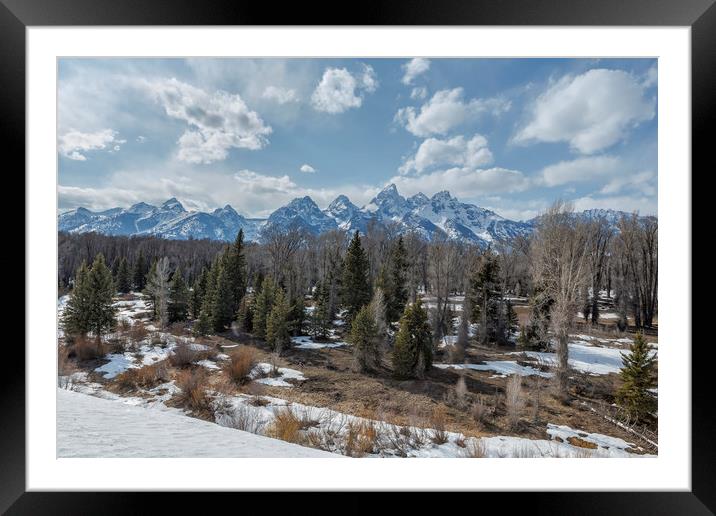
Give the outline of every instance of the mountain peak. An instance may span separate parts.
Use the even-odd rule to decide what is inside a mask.
[[[443,190],[438,192],[433,195],[432,200],[441,201],[448,201],[453,200],[453,198],[450,193],[450,192],[446,190]]]
[[[294,209],[301,208],[307,208],[314,209],[312,208],[318,209],[318,207],[310,196],[303,196],[305,197],[294,198],[287,206]]]
[[[176,211],[184,212],[185,210],[183,206],[176,198],[177,197],[172,197],[166,201],[161,205],[162,209]]]
[[[341,209],[350,208],[355,206],[346,195],[341,194],[334,199],[330,204],[327,209],[328,211],[332,212]]]

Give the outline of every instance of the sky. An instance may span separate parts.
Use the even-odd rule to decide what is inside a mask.
[[[246,217],[264,217],[294,198],[309,195],[323,209],[341,193],[361,207],[386,185],[394,183],[403,196],[447,190],[461,201],[479,205],[513,220],[526,220],[539,214],[557,199],[571,201],[575,209],[606,208],[657,214],[657,59],[532,59],[438,58],[368,59],[62,58],[58,65],[58,208],[63,211],[81,206],[97,211],[144,201],[155,205],[175,196],[189,209],[207,211],[229,204]]]

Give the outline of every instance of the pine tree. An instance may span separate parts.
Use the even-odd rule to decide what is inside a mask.
[[[412,305],[407,306],[400,320],[400,328],[396,337],[392,358],[394,373],[397,378],[404,379],[422,376],[432,365],[432,337],[427,314],[422,307],[421,300],[417,299]]]
[[[246,277],[246,267],[243,249],[243,242],[244,236],[243,229],[239,229],[234,244],[229,248],[225,262],[226,273],[225,273],[231,300],[230,308],[232,315],[236,314],[241,300],[244,296],[246,289],[247,278]]]
[[[363,306],[370,302],[371,295],[371,291],[369,279],[369,261],[362,247],[359,232],[356,231],[349,245],[344,262],[342,289],[342,302],[347,311],[346,319],[349,324],[352,319]]]
[[[289,322],[290,306],[282,289],[279,288],[272,307],[267,319],[266,326],[266,342],[273,351],[279,353],[290,344],[290,326]]]
[[[255,299],[253,317],[253,332],[255,336],[262,339],[266,337],[267,321],[270,313],[273,307],[277,289],[271,277],[266,277],[261,284],[261,288]]]
[[[620,371],[620,376],[623,382],[617,392],[616,397],[617,404],[625,410],[629,417],[637,421],[641,420],[656,409],[656,398],[648,391],[656,386],[655,366],[656,362],[656,356],[651,354],[649,347],[642,334],[638,333],[630,347],[629,354],[622,354],[623,367]]]
[[[209,328],[208,332],[211,332],[213,317],[213,312],[215,293],[220,265],[220,259],[217,257],[212,264],[208,271],[206,279],[206,285],[203,294],[201,308],[199,313],[199,317],[203,316],[207,318]]]
[[[131,291],[131,280],[129,266],[126,257],[122,257],[119,263],[116,275],[116,284],[118,292],[123,293],[127,293]]]
[[[207,268],[203,267],[199,276],[195,281],[192,288],[191,299],[191,309],[192,315],[195,319],[199,317],[201,310],[206,289],[209,275]]]
[[[384,292],[386,300],[386,314],[389,322],[398,320],[403,312],[408,299],[407,278],[408,262],[407,264],[406,252],[402,236],[400,236],[392,251],[390,263],[390,280],[387,284],[391,287],[389,291]]]
[[[507,337],[511,336],[515,332],[519,329],[519,320],[510,300],[505,301],[505,313],[506,329]]]
[[[298,295],[290,305],[289,322],[290,333],[295,336],[303,333],[306,315],[305,314],[305,302],[303,296]]]
[[[329,290],[325,282],[319,282],[316,286],[314,293],[315,304],[313,310],[310,315],[310,325],[309,332],[315,338],[320,339],[324,339],[328,337],[331,324],[330,307],[330,295]]]
[[[471,319],[475,322],[479,322],[479,338],[482,344],[486,344],[491,341],[496,341],[501,339],[499,333],[500,325],[502,293],[499,263],[496,256],[488,252],[483,258],[479,266],[473,273],[470,279],[470,305],[472,309]]]
[[[353,346],[354,357],[357,369],[364,372],[375,370],[380,361],[380,348],[378,339],[377,330],[372,307],[365,305],[356,315],[352,321],[350,333],[348,339]]]
[[[172,276],[170,288],[170,299],[168,307],[170,322],[186,321],[188,316],[190,299],[190,294],[184,279],[181,269],[177,267]]]
[[[88,275],[87,280],[90,297],[88,320],[90,330],[94,333],[96,339],[99,345],[102,335],[114,329],[116,324],[116,308],[113,304],[113,297],[115,293],[115,288],[110,269],[106,266],[103,254],[98,254],[93,263]]]
[[[253,312],[252,299],[248,296],[244,296],[240,302],[236,317],[237,329],[242,332],[249,333],[253,333]]]
[[[230,260],[228,253],[219,260],[217,277],[215,287],[212,293],[211,309],[210,314],[212,327],[215,332],[221,332],[231,323],[238,307],[234,308],[234,293],[232,283],[230,278],[231,272],[229,268]]]
[[[61,321],[64,330],[68,335],[77,336],[85,336],[90,330],[89,316],[90,312],[91,294],[89,287],[89,270],[84,260],[76,272],[70,296]]]
[[[208,335],[211,331],[211,325],[209,317],[207,311],[201,310],[198,318],[193,328],[193,333],[198,336],[203,336]]]
[[[146,275],[148,271],[146,269],[146,263],[144,255],[141,249],[135,262],[133,271],[132,275],[134,288],[137,292],[143,291],[146,284]]]

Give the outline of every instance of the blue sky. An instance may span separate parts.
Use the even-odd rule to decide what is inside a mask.
[[[91,59],[60,59],[58,100],[59,210],[76,208],[105,209],[141,201],[159,203],[174,195],[189,209],[210,210],[228,203],[246,216],[264,216],[297,196],[309,195],[323,208],[340,193],[361,207],[387,184],[394,182],[403,196],[448,190],[459,199],[492,209],[511,219],[532,218],[557,198],[573,201],[576,209],[613,208],[655,215],[657,208],[657,59]]]

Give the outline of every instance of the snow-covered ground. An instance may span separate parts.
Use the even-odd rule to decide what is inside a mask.
[[[439,363],[433,364],[435,367],[443,369],[449,368],[460,369],[469,369],[481,371],[493,371],[499,376],[503,377],[514,374],[525,376],[535,375],[549,378],[553,376],[552,373],[544,372],[529,366],[524,366],[519,364],[515,361],[489,361],[479,364],[447,364]]]
[[[297,336],[291,338],[294,349],[311,349],[334,348],[346,346],[346,342],[340,341],[318,342],[314,341],[312,337],[308,336]]]
[[[266,363],[258,363],[255,367],[250,376],[257,379],[253,380],[257,383],[277,387],[293,387],[293,385],[285,380],[289,379],[297,381],[302,381],[307,380],[301,371],[288,368],[278,367],[276,373],[277,371],[278,376],[272,377],[265,376],[270,374],[273,368],[272,364]],[[258,379],[257,377],[264,375]]]
[[[201,457],[305,457],[328,458],[337,456],[330,453],[225,427],[177,413],[119,403],[63,389],[57,389],[57,457],[180,457],[184,458]]]
[[[594,375],[603,375],[613,373],[618,373],[622,367],[622,354],[626,352],[624,349],[592,345],[585,339],[569,343],[569,365],[578,371]],[[556,354],[551,352],[522,351],[510,353],[517,355],[525,355],[547,365],[554,366],[557,362]],[[611,339],[615,342],[625,341],[629,339]],[[652,356],[657,352],[652,350],[651,354]],[[582,338],[590,336],[581,335]]]

